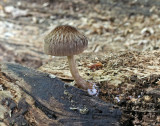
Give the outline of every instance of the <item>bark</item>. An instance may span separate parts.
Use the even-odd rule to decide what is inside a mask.
[[[56,77],[50,77],[49,74],[43,73],[17,64],[5,63],[0,63],[0,79],[3,86],[7,87],[11,90],[15,92],[21,96],[20,100],[12,98],[9,103],[14,103],[15,107],[18,111],[13,112],[11,117],[7,116],[3,121],[7,124],[16,124],[20,125],[23,123],[27,125],[35,124],[36,125],[58,125],[72,126],[76,125],[80,126],[84,126],[97,125],[95,126],[104,125],[120,125],[121,111],[112,104],[101,101],[98,97],[90,96],[86,92],[75,87],[70,86],[64,83]],[[0,101],[5,103],[6,98]],[[20,91],[16,92],[19,87]],[[12,109],[9,106],[8,109]],[[18,88],[13,88],[16,86]]]

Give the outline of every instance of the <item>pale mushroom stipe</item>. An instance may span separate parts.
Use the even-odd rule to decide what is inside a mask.
[[[77,67],[76,69],[76,64],[73,56],[81,53],[86,49],[88,45],[88,41],[86,37],[75,28],[71,26],[67,25],[61,25],[63,26],[58,26],[49,33],[44,39],[44,52],[49,55],[54,56],[67,56],[69,65],[70,71],[77,85],[82,88],[89,91],[87,92],[91,95],[98,95],[98,88],[95,84],[85,80],[80,76]]]

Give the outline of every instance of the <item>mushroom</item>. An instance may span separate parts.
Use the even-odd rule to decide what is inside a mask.
[[[63,26],[58,26],[49,33],[44,39],[44,52],[49,55],[54,56],[67,56],[69,65],[70,71],[77,85],[82,88],[89,91],[87,92],[91,95],[96,95],[98,94],[98,90],[96,85],[95,84],[85,80],[81,77],[76,66],[74,56],[75,55],[82,53],[87,47],[88,45],[88,41],[86,37],[75,28],[71,26],[67,25],[61,25]]]

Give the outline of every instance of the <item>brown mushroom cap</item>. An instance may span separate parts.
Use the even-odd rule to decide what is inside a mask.
[[[53,30],[45,37],[44,42],[44,50],[46,54],[54,56],[68,56],[75,55],[81,53],[86,49],[88,45],[88,41],[86,37],[75,28],[71,26],[66,25],[62,25],[57,27]]]

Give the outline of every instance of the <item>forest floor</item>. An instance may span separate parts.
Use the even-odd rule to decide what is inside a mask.
[[[63,1],[61,0],[53,1],[50,3],[46,0],[20,0],[0,0],[0,61],[4,61],[22,64],[23,65],[43,71],[54,74],[64,81],[71,82],[74,80],[69,73],[68,66],[65,58],[54,58],[53,61],[49,61],[49,56],[45,55],[43,51],[43,38],[47,33],[58,25],[72,25],[76,27],[88,37],[89,43],[88,49],[82,55],[77,56],[78,66],[82,75],[87,79],[97,83],[101,90],[98,97],[107,102],[110,102],[120,107],[123,111],[124,115],[122,121],[125,122],[125,118],[131,118],[131,123],[134,125],[151,125],[160,126],[160,63],[159,65],[160,57],[160,0],[154,0],[150,1],[142,0],[141,1],[131,0],[126,1],[120,0],[116,1],[106,0],[96,0],[94,1],[90,0],[86,1],[82,0]]]

